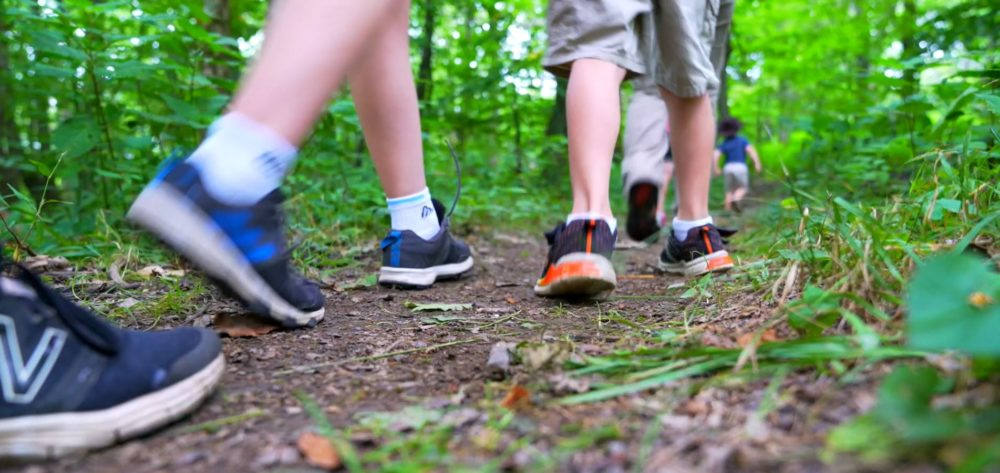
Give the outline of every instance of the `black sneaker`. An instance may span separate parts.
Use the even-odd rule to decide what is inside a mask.
[[[0,277],[0,444],[0,457],[21,460],[45,459],[102,447],[150,431],[190,412],[213,391],[223,374],[224,362],[219,339],[213,332],[204,329],[184,328],[153,332],[123,330],[111,326],[47,287],[34,275],[21,268],[21,274],[15,279]]]
[[[644,241],[659,234],[661,226],[657,218],[656,212],[659,189],[656,184],[648,182],[640,182],[632,185],[628,193],[628,212],[626,224],[626,232],[631,239],[637,241]]]
[[[675,236],[673,230],[669,231],[669,239],[660,256],[658,266],[662,271],[690,276],[698,276],[709,272],[724,271],[734,268],[734,263],[728,252],[718,229],[713,225],[709,224],[694,228],[689,231],[685,240],[681,242]]]
[[[534,288],[536,295],[548,297],[604,297],[616,288],[616,275],[610,259],[614,250],[616,235],[604,220],[591,219],[589,220],[575,220],[567,224],[561,223],[545,235],[549,245],[549,251],[546,265]]]
[[[378,280],[381,285],[393,287],[414,288],[428,288],[437,280],[458,278],[473,267],[473,258],[468,246],[463,242],[451,236],[448,230],[451,211],[446,214],[443,206],[437,199],[431,199],[439,219],[440,229],[436,235],[426,240],[409,230],[403,231],[391,230],[381,243],[383,257]]]
[[[206,192],[197,169],[186,162],[170,162],[141,193],[128,212],[128,218],[150,231],[201,268],[225,289],[235,294],[252,312],[275,319],[287,327],[313,326],[325,316],[325,299],[317,285],[297,274],[290,265],[284,233],[285,224],[281,206],[284,198],[279,190],[274,191],[257,203],[249,206],[231,206],[218,201]]]

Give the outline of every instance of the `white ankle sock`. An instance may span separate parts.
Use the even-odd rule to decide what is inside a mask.
[[[566,224],[576,220],[590,220],[592,219],[605,221],[609,226],[612,232],[613,233],[617,231],[617,221],[615,218],[593,213],[570,213],[566,219]]]
[[[687,235],[690,229],[704,225],[714,224],[714,221],[711,215],[702,219],[690,221],[681,220],[675,217],[672,222],[672,228],[675,236],[680,242],[687,238]]]
[[[297,149],[272,130],[237,113],[230,113],[218,119],[211,127],[208,136],[186,161],[198,169],[205,187],[214,198],[231,205],[247,205],[255,203],[277,188],[296,157]]]
[[[429,239],[438,233],[440,226],[437,214],[431,199],[430,191],[425,187],[422,191],[411,195],[397,198],[387,199],[387,203],[390,216],[392,229],[401,231],[410,230],[425,240]]]

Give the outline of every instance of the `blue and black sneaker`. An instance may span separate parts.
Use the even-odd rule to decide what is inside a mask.
[[[432,199],[440,224],[440,232],[426,241],[412,231],[391,230],[381,244],[383,255],[378,282],[385,286],[420,289],[430,287],[437,280],[459,278],[473,267],[473,259],[469,247],[463,242],[453,237],[449,232],[449,219],[454,207],[446,214],[443,206],[437,199]]]
[[[44,285],[36,276],[21,267],[19,276],[12,278],[0,277],[0,449],[0,459],[28,460],[45,459],[102,447],[153,430],[192,411],[214,390],[224,372],[224,360],[219,339],[211,330],[184,328],[154,332],[129,331],[113,327]]]
[[[287,327],[315,326],[325,315],[325,299],[317,285],[298,274],[291,268],[284,232],[285,224],[281,208],[283,197],[279,189],[251,206],[232,206],[219,201],[207,193],[196,168],[185,162],[173,161],[142,192],[129,210],[128,218],[150,231],[201,268],[225,289],[235,294],[252,312],[275,319]]]

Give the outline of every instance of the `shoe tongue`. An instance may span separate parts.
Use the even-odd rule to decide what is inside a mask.
[[[0,278],[0,295],[15,297],[32,300],[37,299],[38,295],[31,287],[17,280],[6,278]]]
[[[432,198],[432,203],[434,207],[438,219],[439,225],[443,225],[444,221],[447,216],[446,211],[443,204],[438,200]]]
[[[120,342],[118,332],[108,324],[86,310],[72,303],[56,292],[46,287],[39,278],[26,269],[21,268],[21,274],[17,280],[12,280],[16,285],[10,287],[20,287],[30,290],[34,295],[33,299],[52,308],[69,329],[73,331],[83,341],[97,350],[108,355],[115,355],[118,351]],[[5,295],[7,289],[5,285],[4,290]]]

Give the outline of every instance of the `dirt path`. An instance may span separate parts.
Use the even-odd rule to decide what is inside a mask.
[[[568,346],[577,356],[604,353],[648,343],[651,331],[667,327],[694,327],[704,343],[730,347],[774,309],[758,295],[739,290],[732,274],[716,280],[711,298],[697,302],[679,297],[685,290],[684,280],[656,274],[653,269],[659,246],[618,250],[619,289],[608,302],[575,304],[538,298],[531,291],[544,257],[540,236],[499,235],[472,240],[478,263],[472,276],[419,292],[370,287],[328,292],[327,319],[314,329],[272,333],[255,338],[226,339],[223,345],[229,364],[220,390],[200,411],[166,430],[86,457],[33,467],[28,472],[178,472],[311,471],[294,447],[300,434],[314,426],[300,399],[313,398],[339,430],[357,424],[359,413],[397,411],[415,406],[451,416],[434,422],[447,423],[447,450],[456,462],[479,464],[489,458],[514,471],[825,471],[831,469],[817,461],[822,431],[872,402],[866,375],[852,387],[839,386],[833,378],[813,373],[790,373],[769,390],[770,377],[729,385],[703,385],[694,380],[598,403],[561,407],[548,402],[558,395],[582,388],[550,366],[535,370],[520,363],[505,377],[486,367],[491,347],[498,342],[537,342],[541,346]],[[494,419],[505,411],[496,406],[515,383],[526,387],[531,401],[500,429]],[[405,302],[473,303],[472,309],[450,312],[412,312]],[[362,452],[384,447],[382,435],[353,432],[352,439]],[[372,273],[375,262],[337,275],[338,284]],[[160,326],[190,323],[190,317],[166,317]],[[227,310],[230,305],[211,303],[203,311]],[[747,261],[755,256],[740,254],[738,239],[735,253]]]

